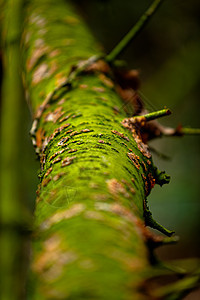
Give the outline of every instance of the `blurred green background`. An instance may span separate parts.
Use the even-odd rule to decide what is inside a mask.
[[[189,127],[200,127],[199,115],[200,107],[199,101],[200,71],[200,34],[199,30],[200,16],[200,0],[166,0],[151,20],[148,25],[132,43],[121,57],[127,61],[129,68],[135,68],[140,70],[142,98],[149,111],[157,110],[167,106],[174,112],[171,116],[161,120],[162,124],[175,127],[179,124]],[[170,184],[161,188],[156,185],[149,198],[149,204],[155,219],[168,228],[173,229],[180,238],[180,242],[176,245],[164,247],[158,251],[160,257],[170,259],[200,256],[199,228],[200,224],[200,203],[199,199],[200,193],[200,167],[200,136],[187,136],[180,138],[164,138],[151,142],[151,146],[170,157],[170,160],[164,160],[158,155],[153,155],[155,163],[159,169],[164,170],[171,176]],[[76,0],[77,5],[97,39],[108,53],[133,25],[151,2],[150,0],[83,0]],[[40,167],[30,141],[29,132],[31,125],[31,119],[28,107],[24,106],[23,119],[24,136],[23,141],[25,148],[22,166],[25,179],[23,193],[32,209],[36,195],[37,183],[37,172]]]

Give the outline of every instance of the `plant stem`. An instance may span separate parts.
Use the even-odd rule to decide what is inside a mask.
[[[164,0],[154,0],[153,2],[145,12],[140,18],[138,21],[125,36],[109,54],[107,55],[106,60],[107,62],[112,63],[128,46],[137,35],[144,27],[147,23],[151,17],[156,11],[159,6],[163,1]]]
[[[200,135],[200,128],[183,128],[185,127],[181,128],[181,133],[184,135]]]
[[[161,110],[147,114],[142,117],[145,117],[146,121],[150,121],[156,119],[166,116],[170,115],[171,113],[172,112],[168,109],[165,109]]]
[[[140,116],[136,116],[130,119],[135,122],[136,118],[138,120],[142,119],[141,120],[145,118],[145,121],[150,121],[166,116],[171,114],[171,111],[168,109],[165,109],[157,111],[150,113],[149,113],[145,115]]]

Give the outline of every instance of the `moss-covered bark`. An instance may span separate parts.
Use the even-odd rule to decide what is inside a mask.
[[[141,290],[145,280],[144,272],[150,268],[150,254],[148,246],[149,232],[144,228],[145,220],[150,215],[146,206],[146,198],[158,178],[148,148],[134,130],[129,130],[123,121],[127,116],[123,108],[123,103],[115,88],[115,83],[106,70],[110,69],[103,60],[88,59],[96,55],[101,56],[101,51],[85,24],[68,0],[36,0],[28,2],[25,11],[24,31],[21,45],[23,54],[24,72],[24,81],[34,120],[31,132],[34,144],[41,161],[40,183],[35,212],[35,221],[32,266],[32,279],[29,288],[29,299],[151,299]],[[151,217],[149,223],[152,224]]]

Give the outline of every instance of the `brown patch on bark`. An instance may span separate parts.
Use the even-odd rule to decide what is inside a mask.
[[[122,121],[122,125],[126,128],[130,130],[135,141],[136,141],[138,148],[143,155],[148,158],[151,158],[151,153],[150,153],[148,145],[143,142],[141,135],[142,130],[141,127],[141,123],[138,124],[137,122],[135,123],[134,123],[130,120],[135,118],[127,118]],[[143,119],[143,118],[140,118],[142,123]]]
[[[47,141],[47,144],[56,136],[59,134],[60,134],[61,131],[71,125],[71,124],[68,123],[58,128],[56,128],[52,134],[52,136],[51,134]]]
[[[49,53],[49,57],[51,57],[51,58],[59,55],[61,52],[59,49],[55,49],[53,50]]]
[[[44,64],[39,65],[33,73],[32,81],[32,85],[35,85],[45,78],[49,76],[48,74],[48,70],[49,68],[47,64],[46,63],[42,63]]]
[[[45,174],[44,177],[46,177],[52,172],[53,168],[51,167],[50,167]]]
[[[121,180],[132,194],[135,194],[135,190],[129,182],[124,179]]]
[[[129,138],[125,136],[124,135],[124,134],[119,132],[115,130],[111,130],[111,132],[119,136],[128,141],[129,141]],[[126,144],[126,146],[127,146],[127,145]]]
[[[64,117],[59,120],[59,123],[61,123],[67,120],[68,118],[69,120],[70,115],[68,115]]]
[[[39,128],[36,133],[36,144],[37,148],[41,148],[43,141],[45,137],[45,132],[43,128]]]
[[[65,137],[61,139],[57,145],[60,146],[66,145],[66,143],[69,139],[69,137]]]
[[[133,178],[131,178],[131,180],[134,184],[135,183],[135,179]]]
[[[103,60],[97,60],[97,61],[93,63],[89,66],[87,67],[86,71],[89,72],[107,73],[111,72],[110,71],[110,68],[108,64]]]
[[[66,131],[66,135],[67,134],[72,132],[72,129],[70,129]]]
[[[112,80],[105,75],[106,74],[101,73],[100,75],[99,73],[99,79],[102,81],[104,85],[108,86],[109,88],[113,88],[114,86],[114,84]]]
[[[63,211],[58,212],[53,215],[41,224],[41,229],[46,229],[52,226],[52,225],[57,223],[65,219],[69,219],[75,216],[80,214],[81,213],[86,209],[85,205],[81,203],[78,203],[71,206],[71,207],[66,209]]]
[[[67,157],[63,159],[62,164],[61,166],[64,167],[69,165],[73,162],[72,161],[77,157],[75,156],[71,157]]]
[[[46,155],[43,153],[41,153],[40,156],[40,161],[41,169],[43,172],[43,167],[46,161]]]
[[[104,97],[100,96],[96,96],[95,98],[103,101],[106,102],[109,100]]]
[[[94,199],[98,201],[107,201],[108,199],[108,195],[106,194],[101,194],[103,193],[99,194],[95,194],[94,196]]]
[[[141,166],[142,164],[143,169],[145,172],[146,174],[147,170],[147,167],[145,163],[143,162],[145,161],[141,161]]]
[[[73,118],[73,119],[79,117],[83,115],[81,114],[75,114],[70,117]]]
[[[62,172],[58,174],[57,174],[53,177],[53,181],[56,181],[62,177],[62,176],[66,173]]]
[[[89,129],[88,129],[84,129],[80,131],[84,133],[90,132],[94,131]]]
[[[96,92],[102,93],[106,91],[105,90],[103,87],[94,87],[96,86],[92,87],[92,90]]]
[[[71,251],[69,251],[63,250],[62,243],[61,239],[59,235],[54,234],[48,239],[44,241],[42,250],[40,253],[35,259],[32,267],[35,272],[40,273],[41,278],[47,283],[45,284],[50,284],[60,277],[66,264],[70,263],[78,258],[77,254]],[[49,288],[46,294],[47,298],[53,298],[58,299],[62,293],[60,293],[56,290],[51,288]]]
[[[156,181],[152,174],[150,173],[149,172],[147,176],[146,177],[143,173],[142,176],[145,186],[145,196],[148,196],[151,190],[155,185]]]
[[[42,182],[42,187],[48,186],[46,185],[53,179],[50,177],[48,178],[44,178]]]
[[[72,153],[77,151],[77,149],[72,149],[68,150],[68,153]]]
[[[64,85],[65,81],[66,83],[67,77],[64,73],[60,72],[60,73],[55,74],[55,85],[58,86],[62,86],[63,83]]]
[[[39,58],[48,53],[49,49],[49,47],[43,44],[39,47],[35,49],[31,55],[30,59],[27,60],[27,62],[26,66],[28,71],[30,71],[34,66],[39,59]]]
[[[62,111],[63,108],[60,106],[61,107],[57,107],[53,112],[48,112],[50,113],[46,114],[45,118],[45,122],[51,122],[56,123],[59,118],[65,113],[63,112]]]
[[[62,98],[59,102],[58,100],[58,105],[60,105],[64,104],[64,103],[66,99],[64,98]]]
[[[57,163],[61,161],[61,157],[59,157],[57,158],[52,161],[52,165],[53,164]]]
[[[156,181],[152,174],[150,173],[148,173],[148,177],[150,184],[150,189],[152,189],[155,185]]]
[[[64,149],[61,150],[55,153],[50,157],[49,161],[50,161],[56,157],[57,155],[61,154],[66,150]]]
[[[124,195],[127,199],[129,196],[129,195],[126,190],[122,182],[121,184],[117,179],[113,178],[114,179],[107,180],[108,190],[109,188],[110,193],[116,195],[120,193]]]
[[[139,156],[133,153],[127,153],[127,155],[133,163],[138,170],[139,170],[140,166],[140,161],[138,160],[140,160]]]
[[[88,88],[88,85],[84,84],[80,84],[79,87],[80,89],[84,89]]]
[[[90,182],[89,186],[92,188],[96,189],[100,187],[99,186],[98,184],[94,182]]]
[[[75,132],[70,133],[70,136],[72,136],[80,134],[81,133],[77,131],[73,131]]]
[[[119,107],[115,106],[113,107],[114,113],[115,114],[117,115],[120,111]]]
[[[142,175],[143,180],[145,187],[145,196],[147,196],[148,195],[150,191],[149,190],[149,184],[147,180],[147,178],[143,173]]]

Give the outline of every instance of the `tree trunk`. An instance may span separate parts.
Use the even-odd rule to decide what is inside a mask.
[[[126,118],[125,105],[116,90],[117,84],[111,75],[112,71],[103,59],[97,58],[102,56],[102,52],[87,27],[70,2],[62,0],[35,0],[28,2],[25,12],[25,22],[22,43],[24,74],[23,79],[34,120],[31,131],[33,142],[41,161],[40,183],[37,193],[33,246],[32,269],[29,289],[30,299],[151,299],[151,295],[144,292],[145,282],[151,269],[152,257],[150,246],[152,238],[150,232],[146,229],[145,224],[155,226],[145,200],[155,183],[159,183],[158,173],[152,162],[151,155],[146,144],[142,141],[137,127],[127,128]],[[171,236],[171,232],[165,230],[160,226],[160,230]]]
[[[23,140],[23,128],[21,120],[24,119],[24,107],[23,91],[21,79],[20,58],[20,41],[22,21],[22,0],[7,0],[0,2],[0,61],[2,58],[2,69],[0,68],[0,76],[3,76],[0,100],[1,104],[0,111],[0,250],[0,263],[1,269],[0,292],[0,299],[10,299],[17,300],[23,298],[25,284],[24,277],[25,270],[27,266],[27,229],[29,226],[28,221],[30,217],[30,212],[28,215],[22,183],[24,184],[23,177],[23,157],[24,153]]]

